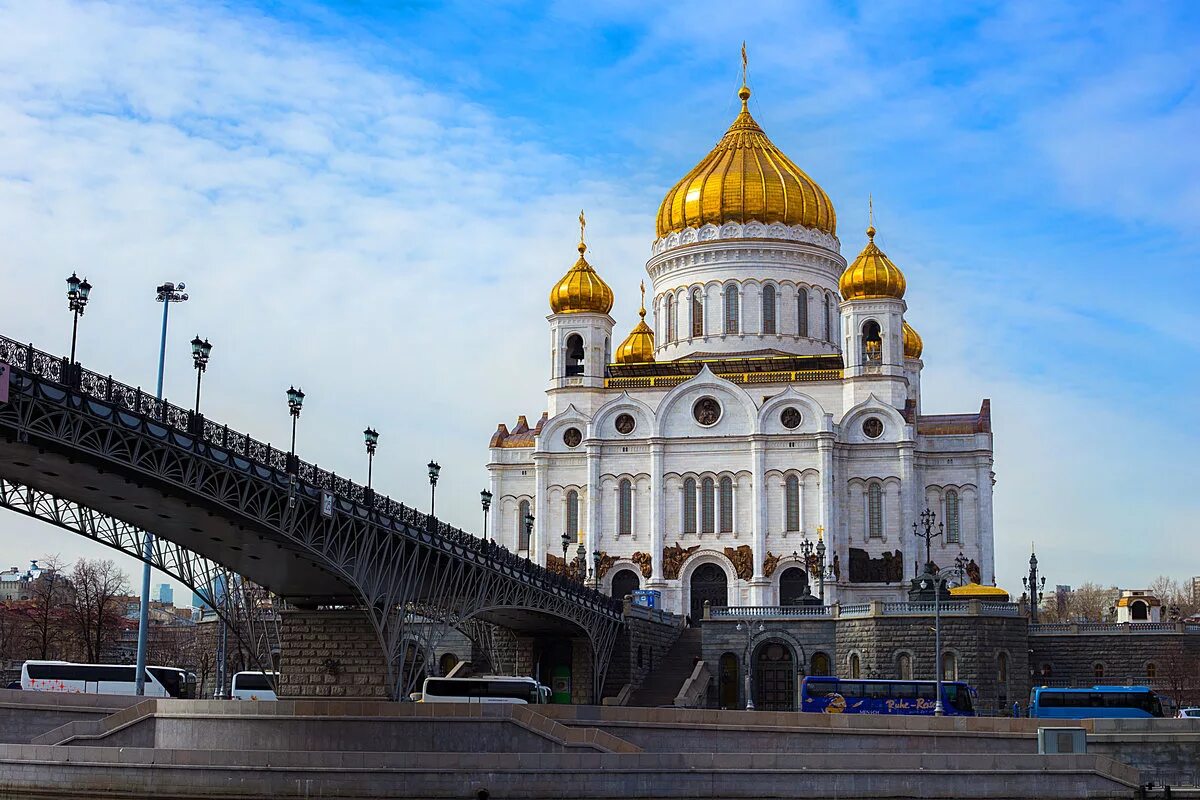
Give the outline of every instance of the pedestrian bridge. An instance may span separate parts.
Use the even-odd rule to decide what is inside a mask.
[[[586,636],[592,649],[594,691],[597,697],[622,618],[620,602],[387,497],[212,420],[28,345],[0,336],[0,361],[9,365],[8,401],[0,403],[0,505],[100,542],[142,561],[145,534],[156,536],[150,563],[208,599],[215,574],[226,569],[301,607],[352,606],[366,610],[386,656],[395,697],[406,697],[415,677],[403,655],[414,636],[426,641],[452,625],[474,634],[484,629]]]

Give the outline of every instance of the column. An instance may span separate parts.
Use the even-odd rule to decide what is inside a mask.
[[[901,486],[900,493],[901,506],[900,511],[900,534],[904,559],[904,571],[902,577],[906,579],[912,565],[918,563],[917,540],[912,531],[912,525],[917,519],[917,483],[915,472],[913,444],[900,444],[899,449]]]
[[[819,485],[819,519],[824,531],[829,561],[831,562],[834,554],[839,552],[840,538],[839,532],[835,530],[834,491],[833,438],[832,434],[822,434],[817,441],[820,466]],[[848,564],[843,564],[843,569],[848,569]]]
[[[535,479],[535,492],[534,509],[535,522],[530,545],[530,560],[539,565],[545,566],[545,558],[547,538],[550,527],[547,484],[547,468],[545,455],[534,455]]]
[[[995,581],[992,495],[993,486],[992,482],[991,457],[987,456],[983,463],[977,466],[977,510],[980,545],[980,561],[981,582],[989,584]]]
[[[586,450],[588,483],[587,494],[585,537],[589,554],[595,550],[600,549],[603,542],[600,513],[602,508],[600,485],[600,453],[597,445],[589,445]]]
[[[650,549],[652,561],[652,573],[650,581],[657,584],[662,582],[663,520],[663,443],[653,441],[650,446],[651,453],[650,484]]]
[[[756,436],[751,442],[752,464],[752,482],[753,544],[754,580],[765,580],[762,571],[762,564],[765,554],[767,521],[766,517],[765,444]]]

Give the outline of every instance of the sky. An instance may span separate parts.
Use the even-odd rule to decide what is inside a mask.
[[[284,390],[296,383],[307,393],[297,441],[302,458],[365,479],[364,426],[381,432],[373,479],[377,490],[420,507],[428,493],[425,462],[439,460],[438,515],[471,531],[480,527],[488,439],[497,425],[546,408],[548,288],[574,263],[579,208],[588,212],[589,259],[616,292],[617,332],[632,328],[661,196],[714,145],[737,111],[741,41],[747,41],[752,112],[777,145],[824,187],[836,206],[845,257],[863,246],[868,197],[873,195],[879,243],[908,277],[907,318],[924,337],[924,413],[972,412],[991,397],[995,436],[997,581],[1018,594],[1032,543],[1049,584],[1145,586],[1157,575],[1200,576],[1197,397],[1200,183],[1199,5],[1188,3],[761,2],[731,11],[728,3],[594,3],[0,2],[0,333],[57,353],[70,349],[64,278],[76,270],[96,287],[80,326],[79,358],[87,368],[153,387],[160,315],[153,287],[185,280],[191,299],[172,308],[165,396],[187,406],[195,389],[188,342],[197,333],[214,343],[202,401],[207,417],[285,446],[290,430]],[[114,554],[69,533],[8,513],[0,516],[0,563],[8,567],[54,552],[70,559]]]

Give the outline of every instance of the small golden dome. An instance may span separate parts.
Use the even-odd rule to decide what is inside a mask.
[[[923,341],[915,329],[911,327],[907,321],[904,321],[902,328],[902,341],[904,357],[910,359],[919,359],[923,351]]]
[[[780,223],[817,229],[832,235],[836,235],[836,217],[832,203],[820,186],[774,145],[748,111],[749,88],[743,84],[738,94],[742,104],[741,111],[725,134],[709,154],[666,194],[657,214],[657,237],[710,223],[718,225],[728,221],[746,223],[754,220],[765,224]]]
[[[873,241],[876,231],[872,223],[867,229],[868,243],[854,261],[843,273],[839,282],[840,292],[844,300],[853,300],[887,298],[902,299],[906,288],[906,282],[902,272],[879,248]]]
[[[645,363],[655,361],[654,354],[654,335],[652,330],[645,322],[646,311],[644,305],[644,281],[641,286],[642,292],[642,302],[639,311],[640,320],[630,333],[617,349],[615,353],[615,363]]]
[[[579,258],[571,268],[550,292],[550,307],[554,313],[607,313],[611,310],[614,300],[613,292],[584,257],[587,247],[583,240],[584,217],[582,211],[580,215],[581,231],[580,241],[578,246]]]
[[[997,587],[978,584],[973,582],[961,586],[950,588],[950,595],[963,598],[1003,598],[1003,601],[1008,601],[1011,595],[1004,589]]]

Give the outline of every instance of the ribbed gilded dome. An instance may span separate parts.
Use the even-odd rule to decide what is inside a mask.
[[[839,282],[840,292],[844,300],[852,300],[886,298],[903,298],[906,287],[906,281],[900,269],[875,245],[873,238],[876,232],[874,226],[870,225],[867,230],[869,242],[854,261],[843,273]]]
[[[923,341],[915,329],[911,327],[907,321],[904,321],[902,327],[902,341],[904,357],[910,359],[919,359],[923,351]]]
[[[614,356],[616,363],[645,363],[654,361],[654,335],[652,330],[645,322],[646,311],[644,305],[644,282],[642,288],[642,302],[639,312],[640,319],[631,332],[617,349]]]
[[[778,222],[817,229],[832,235],[836,235],[836,215],[830,199],[817,183],[798,167],[772,143],[748,111],[749,88],[743,85],[739,92],[743,107],[726,133],[709,154],[667,193],[659,208],[657,219],[657,237],[710,223],[718,225],[728,221],[743,223],[753,220],[767,224]]]
[[[587,248],[582,238],[578,246],[579,258],[567,273],[550,291],[550,307],[554,313],[608,313],[613,306],[614,298],[612,290],[601,278],[584,257]]]

